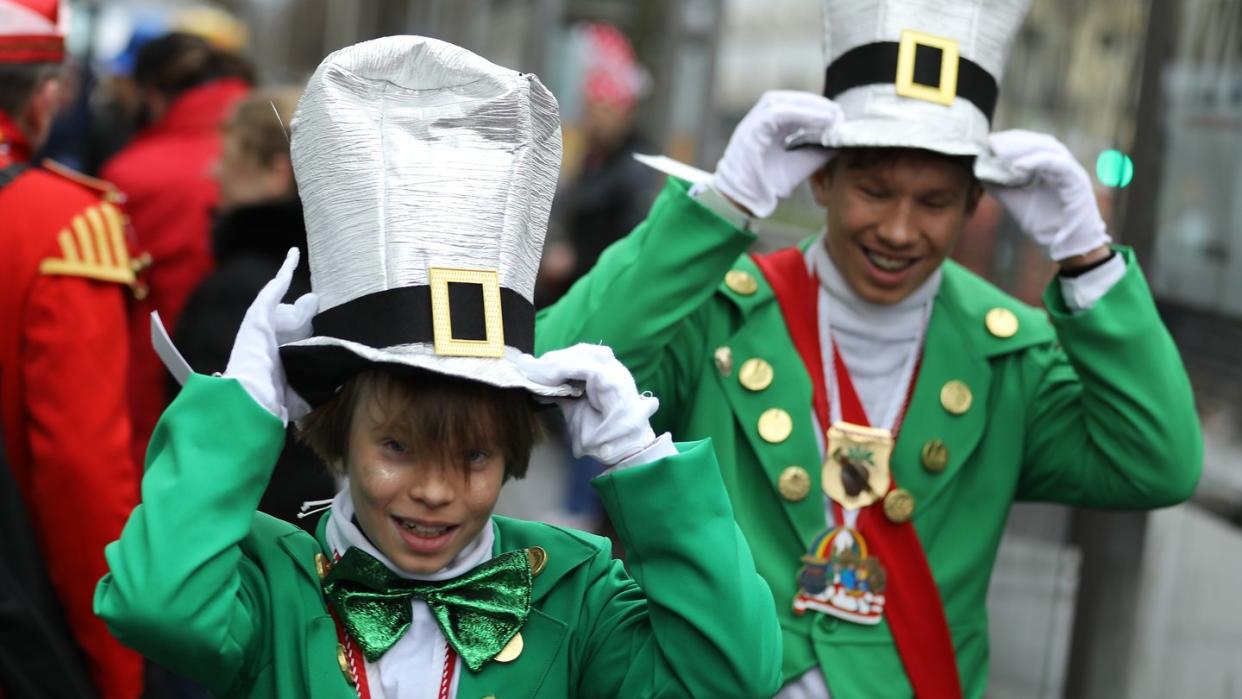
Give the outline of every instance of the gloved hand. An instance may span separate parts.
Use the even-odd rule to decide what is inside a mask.
[[[815,94],[793,91],[769,91],[764,94],[733,132],[723,156],[717,165],[713,184],[721,193],[757,217],[767,217],[775,210],[778,200],[788,197],[794,189],[830,160],[833,152],[817,146],[786,150],[791,143],[821,143],[822,135],[841,121],[841,110],[833,101]]]
[[[282,304],[281,300],[287,292],[300,256],[299,249],[292,248],[275,277],[265,285],[247,311],[237,334],[224,376],[238,380],[256,402],[287,424],[309,412],[309,405],[289,388],[278,350],[281,344],[305,339],[311,335],[311,321],[318,308],[318,297],[312,293],[305,294],[293,304]]]
[[[989,141],[992,159],[999,160],[999,165],[1027,183],[1023,186],[1003,186],[988,184],[988,191],[996,197],[1016,220],[1023,231],[1043,247],[1052,261],[1059,261],[1091,251],[1111,241],[1100,215],[1090,177],[1066,147],[1052,136],[1024,130],[1010,130],[991,134]]]
[[[538,358],[526,354],[518,358],[518,367],[534,382],[555,386],[572,381],[584,384],[583,396],[576,398],[556,398],[552,399],[564,412],[575,457],[590,456],[610,467],[640,453],[657,440],[648,421],[660,405],[656,398],[639,394],[633,376],[614,356],[610,348],[601,345],[579,344],[568,348],[549,352]]]

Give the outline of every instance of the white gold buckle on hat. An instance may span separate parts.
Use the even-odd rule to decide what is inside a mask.
[[[441,268],[429,268],[429,274],[435,354],[445,356],[457,356],[497,358],[503,356],[505,344],[498,274],[494,271]],[[482,290],[485,334],[486,338],[481,340],[457,338],[453,336],[449,288],[449,283],[479,285]]]
[[[927,101],[947,106],[952,105],[957,93],[957,86],[959,62],[959,41],[950,38],[940,37],[908,29],[902,31],[899,44],[896,76],[895,81],[896,92],[899,96]],[[940,74],[938,87],[914,82],[914,76],[917,48],[921,46],[939,50],[941,54]]]

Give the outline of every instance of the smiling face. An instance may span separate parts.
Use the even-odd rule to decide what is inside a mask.
[[[397,567],[410,574],[429,574],[445,568],[488,524],[505,478],[524,474],[534,434],[534,419],[529,399],[523,393],[422,373],[408,378],[374,370],[350,381],[332,403],[306,418],[307,441],[324,457],[339,464],[349,482],[358,523],[366,537]]]
[[[842,151],[829,165],[811,177],[811,187],[817,202],[827,209],[828,232],[824,242],[831,259],[850,287],[866,302],[885,305],[895,304],[910,295],[930,277],[951,252],[983,191],[963,164],[939,154],[911,149],[863,149]]]

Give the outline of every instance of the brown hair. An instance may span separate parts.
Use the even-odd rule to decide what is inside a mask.
[[[236,141],[241,151],[264,167],[270,166],[273,160],[280,155],[289,156],[290,144],[286,131],[297,105],[301,90],[291,87],[268,87],[254,90],[237,105],[223,127],[225,133]]]
[[[305,416],[299,424],[299,435],[338,475],[343,475],[349,450],[349,437],[356,410],[372,410],[377,420],[392,428],[394,438],[438,457],[441,463],[467,468],[465,456],[471,448],[489,445],[500,450],[505,462],[505,478],[523,478],[527,470],[531,451],[538,432],[534,402],[525,390],[506,389],[416,369],[372,368],[351,378],[332,399]]]

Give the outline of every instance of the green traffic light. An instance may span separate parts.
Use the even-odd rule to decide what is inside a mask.
[[[1105,186],[1119,188],[1123,188],[1129,185],[1133,179],[1134,171],[1133,161],[1129,156],[1119,150],[1113,149],[1108,149],[1101,152],[1097,159],[1096,166],[1096,174],[1099,181]]]

